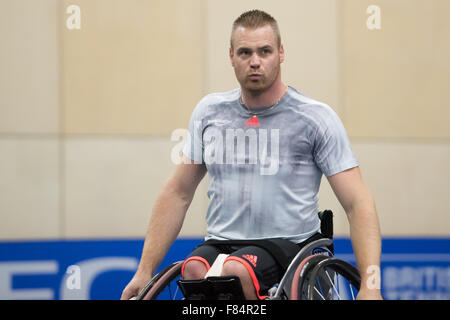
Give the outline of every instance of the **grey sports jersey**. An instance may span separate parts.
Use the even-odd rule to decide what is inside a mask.
[[[210,177],[210,184],[208,195],[210,202],[206,217],[207,221],[207,232],[206,239],[243,239],[284,238],[296,242],[304,240],[319,230],[318,207],[318,192],[322,175],[329,176],[359,165],[353,153],[344,127],[336,113],[327,105],[304,96],[290,86],[287,92],[275,107],[266,111],[252,119],[245,107],[240,103],[241,89],[207,95],[198,103],[191,116],[189,127],[189,134],[183,152],[187,157],[199,163],[205,163]]]

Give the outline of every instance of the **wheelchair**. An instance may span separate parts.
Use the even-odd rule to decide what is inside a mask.
[[[333,213],[329,210],[318,212],[321,223],[321,234],[325,237],[308,243],[295,255],[289,264],[280,282],[270,289],[267,300],[354,300],[360,287],[360,274],[354,266],[342,260],[335,258],[328,248],[333,247],[333,232],[332,221]],[[181,269],[184,261],[182,260],[170,265],[154,276],[134,299],[139,300],[245,300],[240,281],[238,277],[209,277],[199,280],[181,280]]]

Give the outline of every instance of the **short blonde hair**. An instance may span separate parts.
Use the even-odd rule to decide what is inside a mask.
[[[277,21],[273,17],[267,13],[263,11],[254,9],[254,10],[247,11],[243,13],[234,21],[231,34],[230,44],[233,49],[232,37],[235,30],[240,26],[247,28],[254,29],[270,25],[275,33],[278,47],[279,49],[281,45],[281,38]]]

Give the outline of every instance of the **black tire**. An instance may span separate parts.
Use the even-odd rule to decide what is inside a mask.
[[[331,257],[324,255],[317,254],[319,255],[314,255],[306,257],[302,262],[298,265],[292,280],[291,289],[291,293],[288,297],[292,300],[305,300],[307,294],[305,290],[306,286],[303,284],[308,282],[310,274],[312,270],[317,264],[319,262],[326,259],[328,259]]]
[[[329,258],[318,262],[316,264],[309,273],[307,281],[303,283],[303,290],[306,294],[305,298],[309,300],[336,300],[354,300],[360,287],[361,279],[358,270],[352,265],[342,260],[334,258]]]
[[[145,286],[136,298],[136,300],[156,300],[159,298],[161,298],[160,295],[166,288],[170,290],[173,285],[175,289],[175,296],[165,299],[175,300],[176,296],[176,293],[178,293],[178,287],[176,283],[177,278],[181,276],[181,268],[184,261],[179,261],[170,265],[164,269],[152,278],[149,283]]]

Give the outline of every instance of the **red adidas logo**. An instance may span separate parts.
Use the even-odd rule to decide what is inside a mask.
[[[260,126],[260,124],[256,115],[253,116],[253,117],[248,120],[245,124],[245,126]]]
[[[245,254],[247,255],[242,255],[242,257],[249,261],[255,268],[256,266],[256,265],[258,257],[254,255],[253,255]]]

